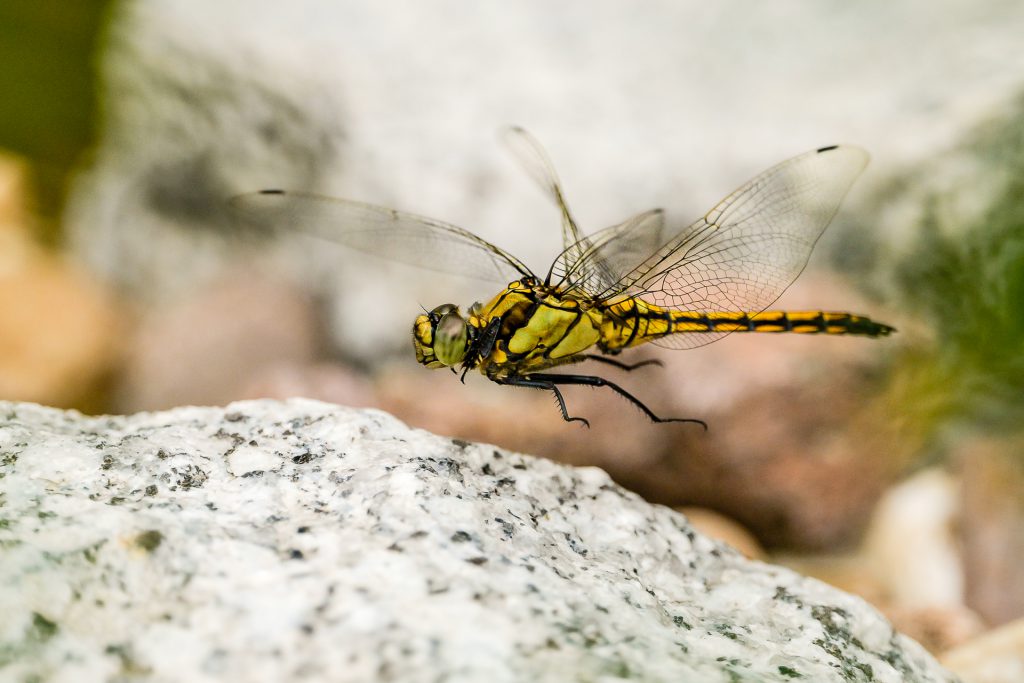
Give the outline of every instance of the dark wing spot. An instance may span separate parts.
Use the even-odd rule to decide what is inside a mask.
[[[827,146],[816,149],[817,153],[821,153],[837,149],[839,145],[830,145],[832,146]]]

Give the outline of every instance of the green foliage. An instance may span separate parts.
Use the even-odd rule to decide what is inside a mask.
[[[1017,116],[982,133],[972,147],[998,186],[992,200],[971,225],[947,225],[941,196],[931,198],[914,253],[898,269],[899,284],[908,306],[931,319],[936,337],[933,349],[911,358],[906,372],[910,390],[904,398],[933,423],[941,419],[965,422],[984,429],[1018,428],[1024,415],[1024,122]]]
[[[97,47],[106,15],[107,0],[77,0],[70,2],[59,0],[8,0],[0,3],[0,91],[0,146],[28,158],[32,164],[40,194],[40,211],[53,215],[60,209],[67,177],[73,166],[92,143],[95,129]]]

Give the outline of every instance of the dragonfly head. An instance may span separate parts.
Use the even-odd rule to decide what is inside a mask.
[[[469,327],[467,322],[460,314],[457,307],[452,304],[444,304],[423,315],[418,316],[414,324],[413,340],[417,361],[430,368],[438,368],[457,365],[465,358],[469,343]]]

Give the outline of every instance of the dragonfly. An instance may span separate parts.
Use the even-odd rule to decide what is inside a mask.
[[[700,419],[661,417],[620,385],[598,375],[548,371],[591,359],[626,371],[661,362],[652,360],[628,364],[615,359],[622,351],[647,344],[677,349],[697,348],[733,333],[788,333],[884,337],[895,329],[862,315],[821,310],[767,310],[804,269],[814,246],[868,160],[866,151],[846,144],[821,147],[777,164],[732,192],[696,221],[678,226],[668,224],[661,209],[652,209],[585,237],[577,226],[553,165],[539,141],[520,127],[506,130],[505,142],[531,177],[560,210],[563,248],[542,277],[534,273],[520,259],[469,231],[445,222],[385,207],[299,191],[270,189],[234,197],[231,203],[243,219],[285,230],[302,232],[370,254],[419,267],[502,283],[503,288],[486,303],[474,303],[465,310],[447,302],[417,316],[411,329],[416,360],[426,368],[461,370],[461,381],[474,368],[497,384],[552,391],[563,420],[590,426],[586,418],[570,415],[561,387],[572,385],[608,388],[638,408],[654,423],[687,422],[708,426]]]

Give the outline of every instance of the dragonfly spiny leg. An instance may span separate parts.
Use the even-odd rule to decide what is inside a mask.
[[[608,364],[626,371],[631,371],[649,365],[663,367],[663,362],[657,359],[649,359],[633,364],[627,364],[601,355],[593,354],[584,354],[587,359],[596,361]]]
[[[565,401],[561,393],[554,383],[550,381],[519,377],[511,377],[498,381],[498,383],[507,385],[542,389],[552,391],[555,397],[564,420],[568,422],[578,421],[589,428],[590,424],[586,418],[570,416],[568,413]]]
[[[477,357],[486,357],[490,355],[494,348],[501,326],[502,321],[500,316],[491,320],[485,328],[481,336],[480,347],[477,352]]]
[[[501,318],[495,318],[479,333],[476,328],[470,327],[470,336],[469,349],[462,364],[462,372],[460,380],[464,385],[467,372],[477,366],[482,358],[489,356],[492,352],[500,330]]]
[[[638,399],[616,384],[598,376],[534,373],[525,378],[532,381],[546,382],[552,385],[561,384],[580,385],[600,387],[608,387],[643,411],[654,423],[672,422],[693,423],[701,425],[707,432],[707,425],[704,421],[693,418],[660,418]]]

